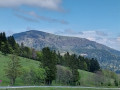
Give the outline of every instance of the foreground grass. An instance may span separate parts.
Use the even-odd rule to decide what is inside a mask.
[[[0,89],[0,90],[106,90],[101,88],[99,89],[97,88],[97,89],[94,89],[94,88],[53,88],[53,87],[50,87],[48,88],[47,86],[46,88],[12,88],[12,89]],[[114,90],[114,89],[110,89],[110,90]],[[119,89],[116,89],[116,90],[119,90]],[[109,89],[108,89],[109,90]]]

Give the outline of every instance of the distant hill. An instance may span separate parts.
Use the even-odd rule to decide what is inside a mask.
[[[68,51],[68,52],[73,53],[77,53],[75,54],[81,55],[92,58],[93,56],[93,58],[97,58],[100,64],[103,68],[107,68],[117,72],[120,72],[120,51],[115,50],[104,45],[97,43],[93,41],[88,40],[84,38],[73,37],[63,36],[56,35],[40,31],[32,30],[30,31],[29,31],[18,33],[13,35],[16,41],[20,44],[23,42],[25,46],[28,46],[34,48],[38,50],[42,50],[41,49],[48,46],[49,47],[52,49],[58,50],[63,54]]]

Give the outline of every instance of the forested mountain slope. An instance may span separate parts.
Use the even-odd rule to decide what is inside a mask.
[[[115,50],[104,45],[97,43],[93,41],[88,40],[84,38],[73,37],[63,36],[56,35],[40,31],[32,30],[24,32],[21,33],[18,33],[13,35],[16,41],[20,44],[23,42],[25,46],[28,46],[34,48],[38,50],[40,50],[45,47],[46,47],[46,46],[51,48],[52,49],[58,50],[62,53],[64,54],[66,52],[75,53],[79,55],[84,55],[91,58],[94,57],[92,58],[97,58],[100,64],[103,68],[107,68],[113,70],[117,72],[120,72],[120,65],[119,67],[120,63],[120,51]]]

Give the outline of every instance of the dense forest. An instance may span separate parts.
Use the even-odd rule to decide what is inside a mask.
[[[80,78],[79,71],[77,70],[82,70],[95,73],[99,71],[99,72],[103,72],[102,71],[98,62],[95,58],[88,58],[80,56],[78,56],[75,54],[69,54],[69,52],[68,52],[63,55],[60,54],[59,51],[57,51],[53,50],[48,47],[44,47],[41,51],[38,51],[33,48],[28,47],[24,46],[24,43],[21,43],[21,45],[17,44],[13,36],[6,37],[5,33],[3,32],[4,33],[0,33],[0,51],[5,55],[11,54],[11,61],[8,62],[8,65],[6,69],[6,75],[10,81],[10,85],[14,85],[17,77],[21,77],[21,78],[25,84],[40,84],[42,83],[47,85],[51,85],[53,81],[54,81],[59,84],[70,85],[80,85],[79,78]],[[22,71],[21,68],[20,61],[18,57],[19,56],[31,59],[39,62],[40,63],[38,68],[33,68],[29,70],[25,69],[25,67]],[[118,83],[117,82],[115,78],[115,83],[117,87]],[[66,67],[69,69],[64,69],[62,68]],[[103,83],[101,80],[101,84]]]

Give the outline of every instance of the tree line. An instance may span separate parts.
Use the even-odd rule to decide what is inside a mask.
[[[37,52],[36,54],[37,50],[36,52],[35,49],[24,46],[24,45],[22,42],[20,46],[18,43],[17,44],[13,36],[6,37],[6,36],[5,32],[1,33],[0,34],[0,50],[4,55],[9,54],[15,54],[19,56],[26,57],[27,58],[36,59],[36,56]]]

